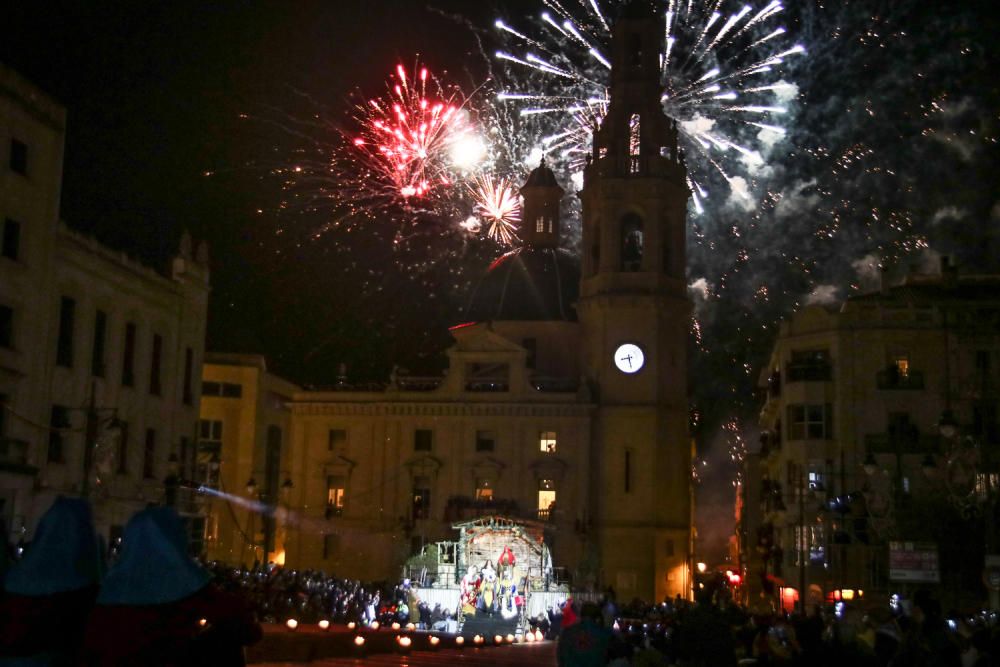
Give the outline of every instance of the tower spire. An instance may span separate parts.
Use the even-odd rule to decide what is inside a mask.
[[[565,190],[559,185],[554,173],[547,165],[544,155],[538,167],[531,172],[520,191],[524,199],[520,236],[526,245],[538,248],[555,248],[559,246],[560,228],[560,202]]]

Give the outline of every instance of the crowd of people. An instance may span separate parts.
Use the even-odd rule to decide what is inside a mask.
[[[271,564],[249,568],[197,562],[188,555],[187,537],[179,517],[171,508],[152,507],[139,512],[127,523],[121,545],[109,562],[95,532],[88,504],[84,500],[59,498],[42,519],[21,558],[0,563],[4,589],[0,601],[0,664],[65,665],[243,665],[244,647],[262,638],[259,621],[275,623],[294,618],[302,622],[410,624],[422,629],[455,632],[459,625],[452,610],[427,606],[407,582],[366,584],[313,571],[285,569]],[[569,601],[530,620],[530,629],[557,641],[559,665],[585,667],[590,665],[724,667],[731,665],[851,665],[855,667],[979,667],[1000,664],[1000,625],[995,611],[972,614],[943,613],[939,602],[925,590],[900,604],[812,607],[804,614],[780,614],[761,604],[745,610],[724,594],[689,602],[678,598],[651,607],[636,601],[619,607],[611,590],[600,603]]]
[[[396,621],[402,625],[412,624],[423,629],[449,630],[457,627],[455,613],[436,604],[432,607],[420,599],[408,580],[397,583],[382,582],[368,583],[331,576],[321,571],[284,569],[271,563],[250,568],[228,566],[222,563],[214,562],[205,564],[219,589],[239,595],[250,603],[263,623],[280,623],[292,618],[308,624],[324,619],[337,623],[353,622],[366,625],[376,621],[386,626]]]
[[[765,604],[748,611],[725,597],[688,602],[678,599],[652,607],[637,602],[618,608],[610,594],[600,603],[568,604],[561,613],[550,614],[549,622],[558,632],[560,666],[612,665],[616,667],[674,665],[696,667],[750,665],[885,667],[982,667],[1000,665],[1000,625],[995,611],[968,615],[942,613],[940,603],[926,590],[918,591],[911,600],[894,608],[889,605],[812,607],[804,614],[776,614]]]

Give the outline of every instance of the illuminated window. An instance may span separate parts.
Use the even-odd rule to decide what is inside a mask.
[[[544,431],[540,433],[539,443],[540,443],[540,451],[547,453],[553,453],[556,451],[557,441],[557,433],[553,431]]]
[[[897,357],[894,362],[899,378],[904,379],[908,378],[909,372],[909,361],[907,357],[903,356],[904,357]]]
[[[536,219],[536,233],[540,233],[545,231],[545,221],[544,217],[540,216]]]
[[[551,510],[553,510],[556,500],[556,492],[553,480],[547,479],[539,480],[538,495],[538,502],[537,507],[540,518],[547,518]]]
[[[808,473],[808,487],[811,489],[823,488],[824,484],[823,473],[815,470],[810,470]]]
[[[412,510],[412,517],[414,520],[421,519],[426,519],[430,517],[431,492],[430,478],[423,476],[414,477],[413,485]]]
[[[346,478],[342,475],[332,475],[327,477],[327,509],[339,515],[344,509],[346,497]]]
[[[476,480],[475,498],[479,501],[488,501],[493,499],[493,485],[489,479],[480,478]]]

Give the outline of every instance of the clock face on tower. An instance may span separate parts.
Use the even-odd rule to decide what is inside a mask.
[[[619,371],[628,374],[633,374],[641,370],[644,364],[644,354],[640,347],[632,343],[626,343],[619,346],[614,353],[614,362]]]

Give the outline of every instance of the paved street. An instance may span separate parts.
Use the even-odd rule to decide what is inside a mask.
[[[384,666],[390,665],[411,667],[461,665],[470,667],[483,666],[512,667],[526,665],[545,667],[556,664],[555,642],[545,642],[540,644],[507,646],[494,648],[457,650],[445,650],[433,652],[423,651],[416,651],[407,655],[391,654],[374,655],[364,658],[336,658],[304,663],[281,662],[265,663],[255,663],[255,667],[300,667],[306,664],[317,667],[357,666],[361,667]]]

